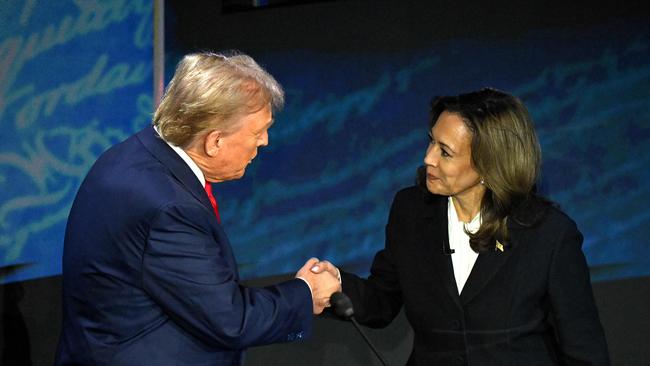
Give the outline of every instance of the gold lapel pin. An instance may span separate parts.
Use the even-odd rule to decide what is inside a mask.
[[[495,251],[497,250],[501,252],[504,252],[504,247],[502,243],[500,243],[497,239],[495,247]]]

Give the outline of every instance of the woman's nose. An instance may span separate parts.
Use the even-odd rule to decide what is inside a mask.
[[[425,165],[436,166],[438,165],[439,158],[437,154],[436,153],[437,147],[433,144],[429,144],[429,145],[426,151],[424,159],[424,163]]]

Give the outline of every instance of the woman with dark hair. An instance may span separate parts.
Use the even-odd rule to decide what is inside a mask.
[[[539,175],[541,154],[538,140],[526,108],[519,99],[501,91],[487,88],[475,92],[435,99],[431,106],[430,141],[422,166],[418,171],[418,185],[397,192],[392,205],[386,230],[386,247],[376,254],[369,277],[364,279],[340,270],[343,291],[353,302],[356,320],[374,328],[389,324],[404,306],[406,316],[414,331],[414,346],[407,365],[568,365],[572,364],[609,365],[609,358],[605,338],[593,297],[587,264],[581,248],[582,237],[573,220],[548,201],[535,193],[535,185]],[[323,260],[315,271],[340,272],[330,263]]]

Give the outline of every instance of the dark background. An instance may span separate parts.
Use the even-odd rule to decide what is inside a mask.
[[[60,302],[61,278],[57,276],[48,278],[6,284],[0,287],[2,318],[0,338],[1,351],[0,365],[52,365],[61,322],[61,307]],[[630,366],[650,366],[650,350],[648,336],[650,321],[648,311],[650,280],[648,277],[594,283],[596,301],[605,330],[613,365]],[[311,339],[298,343],[279,344],[253,348],[248,351],[246,365],[288,365],[292,366],[337,365],[381,365],[351,323],[327,317],[317,317],[314,324],[314,333]],[[403,365],[408,358],[412,342],[412,332],[404,316],[401,312],[397,319],[388,328],[377,330],[364,328],[367,335],[391,365]],[[250,285],[260,285],[272,283],[289,277],[278,276],[249,282]]]

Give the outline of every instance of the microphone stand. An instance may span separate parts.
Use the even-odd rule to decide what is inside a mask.
[[[381,362],[383,366],[388,366],[388,364],[371,342],[370,340],[362,330],[360,326],[354,317],[355,316],[350,316],[350,319],[360,334],[361,334],[365,341],[369,346],[380,361]]]
[[[334,292],[330,298],[330,302],[333,306],[336,314],[345,319],[350,319],[357,330],[361,334],[365,341],[370,347],[382,364],[384,366],[388,366],[388,364],[378,351],[374,346],[370,340],[362,330],[360,326],[354,317],[354,311],[352,302],[348,296],[341,292]]]

